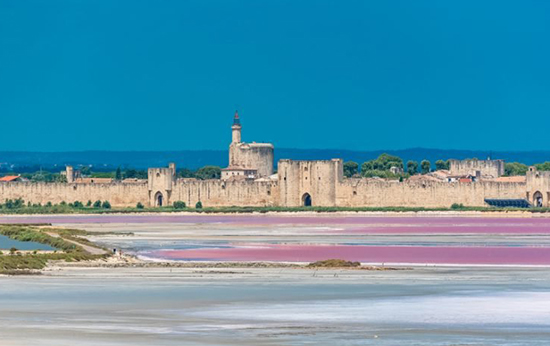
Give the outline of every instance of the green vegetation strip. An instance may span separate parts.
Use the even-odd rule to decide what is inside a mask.
[[[32,273],[33,270],[40,270],[44,268],[50,260],[62,260],[68,262],[91,260],[108,257],[110,255],[93,255],[87,252],[80,246],[64,239],[67,239],[92,246],[96,246],[80,236],[89,234],[88,232],[80,230],[47,228],[43,229],[36,226],[6,225],[0,225],[0,234],[15,240],[27,242],[36,242],[48,245],[62,251],[46,252],[22,252],[12,249],[9,254],[0,254],[0,274],[25,274]],[[52,236],[46,233],[57,233],[59,237]]]
[[[500,212],[518,211],[536,213],[545,213],[550,212],[550,208],[509,208],[487,207],[468,207],[456,204],[448,208],[403,207],[318,207],[314,206],[310,207],[239,207],[235,206],[229,207],[223,207],[177,208],[172,206],[152,208],[116,208],[108,209],[88,207],[74,207],[67,205],[39,206],[24,206],[17,208],[0,208],[0,214],[103,214],[138,213],[165,213],[180,212],[203,213],[207,214],[214,213],[258,213],[281,212],[314,212],[321,213],[344,212],[426,212],[459,211]]]

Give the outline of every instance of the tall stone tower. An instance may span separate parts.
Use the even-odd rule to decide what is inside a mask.
[[[242,128],[240,123],[240,119],[237,111],[236,111],[234,116],[232,128],[232,143],[240,143],[241,141],[241,130]]]
[[[248,143],[242,142],[241,135],[242,128],[238,112],[235,112],[232,127],[232,141],[229,147],[229,163],[228,167],[222,170],[222,179],[228,179],[234,177],[244,177],[250,179],[252,178],[267,177],[273,174],[273,163],[274,157],[273,152],[274,148],[272,144],[268,143],[255,143],[257,142]]]

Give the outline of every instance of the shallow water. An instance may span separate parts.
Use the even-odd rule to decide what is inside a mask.
[[[550,271],[541,269],[473,269],[465,270],[437,268],[395,272],[361,272],[285,270],[246,270],[224,274],[208,274],[208,271],[127,269],[114,275],[103,275],[100,270],[66,273],[64,277],[17,278],[2,278],[0,288],[0,332],[3,345],[310,345],[545,345],[550,338]]]
[[[50,270],[40,277],[0,277],[0,345],[16,346],[27,345],[125,346],[162,345],[422,345],[430,346],[481,345],[547,345],[550,338],[550,268],[488,267],[416,267],[412,270],[388,271],[273,269],[102,268]],[[312,260],[326,256],[367,261],[441,263],[546,264],[550,256],[550,219],[435,218],[419,217],[345,217],[324,215],[319,217],[225,216],[105,216],[41,216],[37,218],[18,218],[19,222],[48,222],[100,232],[114,232],[91,237],[104,245],[155,258],[222,260]],[[0,222],[12,221],[0,217]]]
[[[0,250],[8,250],[12,248],[16,248],[18,250],[55,250],[54,248],[48,245],[34,242],[24,242],[11,239],[8,237],[0,234]]]
[[[40,222],[52,222],[99,231],[133,232],[135,236],[125,237],[100,236],[93,239],[108,247],[116,247],[148,259],[165,260],[310,262],[332,258],[337,258],[365,263],[464,264],[550,265],[550,218],[447,217],[404,216],[355,216],[323,214],[308,216],[251,215],[182,215],[86,216],[40,217]],[[82,223],[89,220],[103,221],[98,224]]]

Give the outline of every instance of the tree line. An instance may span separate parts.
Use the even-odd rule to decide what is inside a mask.
[[[431,161],[423,160],[420,163],[416,161],[407,161],[406,166],[400,157],[394,156],[387,154],[381,154],[378,158],[364,162],[360,167],[358,163],[351,161],[344,162],[344,176],[349,177],[367,177],[396,178],[406,178],[412,175],[419,174],[426,174],[434,170],[448,170],[450,166],[449,160],[437,160],[432,168]],[[504,176],[524,176],[528,170],[528,165],[517,162],[505,163],[505,171]],[[540,171],[550,171],[550,162],[546,162],[532,165]],[[393,166],[403,171],[403,173],[392,173],[390,170]]]
[[[410,160],[405,163],[400,157],[394,156],[387,154],[381,154],[378,158],[365,162],[360,165],[356,162],[352,161],[345,162],[343,166],[345,177],[359,177],[406,178],[416,174],[426,174],[434,170],[449,170],[449,160],[436,160],[433,167],[429,160],[423,160],[419,162]],[[147,179],[147,170],[140,170],[132,168],[118,168],[114,171],[93,171],[91,167],[87,166],[82,166],[80,170],[83,177],[100,178],[110,178],[115,180],[134,179]],[[196,170],[192,170],[187,168],[178,169],[176,174],[178,178],[195,178],[200,180],[215,179],[221,179],[221,168],[218,166],[207,165]],[[40,170],[33,173],[20,173],[22,177],[34,182],[66,182],[66,177],[58,172],[52,172],[44,170]],[[505,176],[525,175],[528,170],[528,165],[517,162],[505,163]],[[550,171],[550,161],[533,165],[540,171]],[[389,170],[394,166],[403,172],[401,173],[394,173]],[[17,173],[9,173],[8,175],[17,175]]]
[[[427,160],[423,160],[420,162],[409,160],[405,165],[403,160],[399,157],[387,154],[381,154],[378,158],[364,162],[361,166],[359,171],[359,164],[353,161],[348,161],[343,164],[344,176],[349,177],[370,177],[393,178],[405,178],[419,173],[426,174],[433,170],[431,162]],[[435,169],[438,170],[449,169],[449,161],[437,160],[435,163]],[[390,171],[394,167],[397,168],[398,173]]]

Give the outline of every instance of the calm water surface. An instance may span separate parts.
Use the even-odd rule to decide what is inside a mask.
[[[111,275],[92,270],[63,277],[0,278],[0,333],[3,345],[285,345],[547,345],[550,338],[550,271],[543,269],[469,269],[437,268],[394,272],[357,272],[325,271],[314,274],[310,271],[286,270],[268,273],[250,269],[245,271],[211,274],[189,270],[154,270],[129,269]]]
[[[8,250],[12,248],[15,248],[19,250],[55,250],[54,248],[48,245],[38,243],[34,242],[24,242],[11,239],[4,235],[0,235],[0,250]]]

